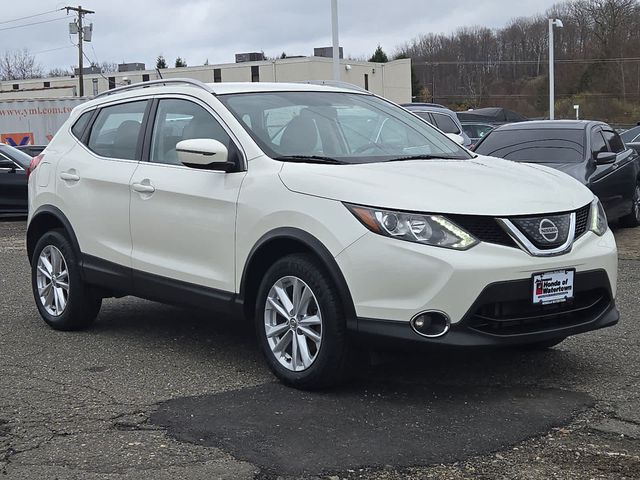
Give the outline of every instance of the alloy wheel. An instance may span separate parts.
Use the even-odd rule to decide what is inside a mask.
[[[636,219],[640,224],[640,185],[637,185],[636,188],[634,197],[633,202],[634,202],[633,207],[633,211]]]
[[[278,280],[271,288],[267,296],[264,312],[264,324],[266,337],[272,353],[282,366],[292,371],[301,371],[310,367],[318,356],[322,340],[323,323],[322,316],[316,297],[310,287],[302,280],[294,276],[287,276]]]
[[[42,306],[48,314],[56,317],[63,314],[67,305],[69,296],[69,275],[67,265],[63,255],[57,247],[48,244],[40,253],[37,264],[37,273],[36,278],[37,282],[38,296]]]

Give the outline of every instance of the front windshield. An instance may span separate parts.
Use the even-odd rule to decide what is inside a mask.
[[[353,93],[304,91],[300,92],[284,91],[278,92],[245,93],[221,95],[217,97],[237,118],[264,152],[274,159],[325,157],[347,163],[368,163],[404,159],[409,157],[468,159],[472,156],[457,144],[427,124],[403,109],[374,96]]]

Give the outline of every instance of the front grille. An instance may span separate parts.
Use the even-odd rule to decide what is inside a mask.
[[[521,233],[525,235],[528,240],[539,249],[549,249],[556,248],[564,244],[567,240],[569,235],[571,224],[571,214],[544,215],[527,217],[515,217],[509,219]]]
[[[582,235],[587,231],[588,225],[589,216],[591,205],[589,204],[581,208],[576,211],[576,217],[575,240]]]
[[[449,219],[481,241],[496,244],[512,247],[517,246],[513,239],[507,233],[497,222],[493,217],[469,215],[448,215]]]
[[[574,282],[574,298],[562,303],[545,305],[532,303],[532,279],[493,284],[486,288],[465,317],[463,323],[472,329],[483,333],[500,336],[507,336],[540,332],[583,324],[595,320],[611,306],[611,297],[606,273],[601,271],[575,273]]]
[[[520,230],[528,230],[524,232],[538,248],[554,248],[564,243],[567,239],[569,214],[550,214],[548,215],[538,215],[530,217],[506,217],[514,223],[519,224]],[[511,237],[498,223],[496,218],[487,216],[448,214],[449,219],[481,241],[511,247],[518,248],[517,244]],[[547,242],[542,245],[540,234],[533,228],[537,226],[542,218],[547,218],[557,222],[560,230],[558,241],[551,243]],[[587,231],[590,208],[590,204],[575,211],[576,215],[576,223],[574,239],[576,239]]]

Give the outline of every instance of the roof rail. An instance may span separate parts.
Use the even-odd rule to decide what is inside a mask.
[[[361,87],[348,82],[333,80],[311,80],[307,81],[301,81],[296,83],[310,84],[315,85],[323,85],[330,86],[352,90],[361,92],[371,94],[371,92]]]
[[[149,87],[157,85],[180,84],[189,85],[203,89],[210,93],[215,94],[212,88],[205,83],[198,80],[186,78],[174,78],[170,79],[162,79],[136,83],[105,91],[95,96],[94,98],[98,98],[108,96],[114,94],[121,93],[125,91]]]

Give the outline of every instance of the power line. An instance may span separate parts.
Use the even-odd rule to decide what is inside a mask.
[[[53,48],[39,51],[33,52],[31,53],[34,55],[43,54],[41,53],[46,53],[59,50],[71,48],[75,48],[77,46],[73,44],[74,45],[69,45]]]
[[[7,27],[0,28],[0,31],[10,30],[20,28],[36,25],[53,22],[63,20],[67,20],[67,17],[61,17],[59,18],[58,18],[47,20],[37,22],[33,22],[19,25],[15,26]]]
[[[61,9],[55,9],[57,10],[53,10],[41,13],[31,15],[17,18],[10,20],[8,20],[0,21],[0,24],[5,24],[27,19],[47,15],[51,13],[53,13],[63,10]]]

